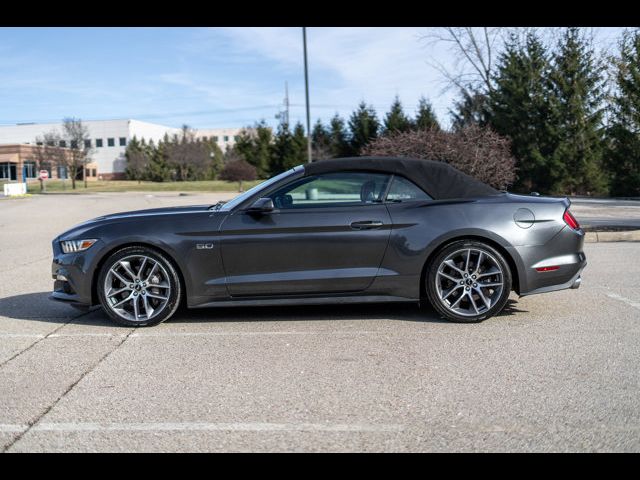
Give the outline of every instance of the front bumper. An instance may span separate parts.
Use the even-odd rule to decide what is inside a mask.
[[[92,278],[96,260],[96,256],[100,249],[97,242],[86,251],[66,254],[61,251],[58,238],[52,242],[53,251],[52,272],[52,277],[54,281],[53,291],[49,298],[53,300],[65,302],[71,305],[79,308],[90,307],[92,304]]]

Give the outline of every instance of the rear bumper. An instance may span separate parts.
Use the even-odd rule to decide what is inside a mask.
[[[583,265],[579,269],[577,273],[565,283],[544,286],[525,293],[521,293],[520,296],[525,296],[567,289],[576,289],[580,287],[581,283],[581,275],[582,271],[586,265],[586,259]]]
[[[587,264],[586,256],[583,251],[584,233],[581,229],[577,231],[565,227],[545,245],[516,248],[522,260],[522,269],[519,273],[520,296],[525,296],[572,288],[579,288],[581,281],[581,274]],[[554,270],[541,271],[537,270],[544,267],[555,267]]]

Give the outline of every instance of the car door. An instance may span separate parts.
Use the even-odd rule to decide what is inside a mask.
[[[255,214],[245,210],[231,212],[221,227],[221,249],[228,291],[233,296],[249,296],[346,293],[364,291],[375,278],[389,240],[391,224],[388,210],[382,202],[390,179],[388,174],[361,172],[340,172],[299,178],[265,195],[273,200],[275,209],[267,213]]]

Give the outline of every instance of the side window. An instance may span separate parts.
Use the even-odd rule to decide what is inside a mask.
[[[281,209],[311,208],[333,206],[363,205],[381,202],[390,176],[382,173],[350,172],[340,172],[304,178],[284,187],[270,195],[274,202],[275,207]]]
[[[393,179],[386,200],[392,202],[414,201],[419,200],[432,200],[432,198],[412,182],[403,177],[395,175]]]

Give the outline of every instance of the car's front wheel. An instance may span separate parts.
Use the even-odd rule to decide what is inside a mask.
[[[511,290],[512,280],[510,269],[503,256],[495,248],[481,241],[464,240],[451,243],[440,250],[428,267],[425,284],[427,297],[436,311],[448,320],[458,322],[480,322],[500,312],[506,304]]]
[[[181,296],[180,280],[177,272],[169,260],[162,254],[153,249],[142,247],[126,247],[110,255],[103,265],[98,278],[97,292],[101,304],[106,313],[118,324],[126,326],[149,326],[158,324],[170,318],[178,308]]]

